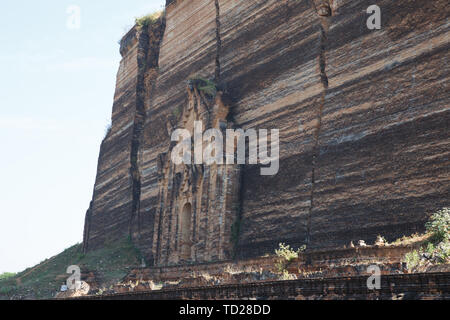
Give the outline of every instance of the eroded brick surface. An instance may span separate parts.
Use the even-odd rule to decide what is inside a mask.
[[[145,32],[134,29],[121,41],[123,58],[118,75],[111,130],[102,144],[92,204],[87,214],[84,241],[86,249],[98,247],[106,241],[130,235],[149,261],[160,265],[255,257],[272,252],[282,241],[297,247],[306,244],[311,248],[331,248],[362,240],[372,244],[379,234],[390,240],[423,230],[424,223],[432,212],[448,205],[450,180],[448,152],[450,141],[449,121],[448,54],[449,45],[448,4],[445,0],[427,1],[418,0],[376,1],[382,10],[382,30],[368,30],[366,26],[368,0],[300,1],[282,0],[247,1],[241,0],[179,0],[168,2],[165,18]],[[179,113],[198,101],[198,94],[187,88],[189,79],[198,76],[215,80],[223,92],[223,104],[228,110],[227,123],[237,128],[280,129],[280,170],[275,176],[261,176],[259,166],[203,168],[199,185],[195,184],[192,168],[171,168],[167,161],[171,146],[170,133],[176,126],[191,126],[179,118]],[[184,237],[180,222],[182,210],[188,202],[191,206],[188,241],[191,250],[186,249],[179,237]],[[231,228],[236,217],[240,227],[237,239],[233,239]],[[186,118],[200,115],[188,110]]]

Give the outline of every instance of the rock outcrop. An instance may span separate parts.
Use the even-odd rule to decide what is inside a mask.
[[[256,257],[272,251],[283,241],[297,248],[306,243],[309,249],[339,247],[362,240],[371,245],[380,234],[388,240],[421,231],[430,213],[447,205],[450,193],[450,177],[448,151],[450,147],[448,67],[449,38],[448,1],[397,0],[281,0],[174,0],[167,2],[165,16],[144,30],[134,27],[122,40],[121,51],[123,58],[118,75],[111,130],[102,143],[92,204],[86,217],[84,244],[86,251],[129,234],[150,262],[162,265],[178,263]],[[221,95],[221,103],[230,109],[226,119],[233,127],[246,129],[280,129],[280,170],[275,176],[261,176],[259,165],[246,165],[222,175],[233,194],[224,202],[226,191],[217,189],[203,186],[200,193],[192,193],[192,185],[186,185],[189,194],[204,198],[200,210],[192,209],[192,202],[174,191],[176,176],[160,170],[168,164],[160,159],[171,147],[170,131],[180,125],[178,114],[193,102],[193,91],[188,88],[188,80],[197,77],[205,78],[215,82]],[[368,7],[376,3],[382,10],[381,30],[369,30],[366,25]],[[188,235],[184,234],[180,222],[187,202],[191,209]],[[178,238],[193,244],[186,254],[186,247],[177,243]],[[221,219],[220,212],[227,213],[227,222]],[[203,248],[197,252],[193,243]],[[184,176],[190,181],[192,173]]]

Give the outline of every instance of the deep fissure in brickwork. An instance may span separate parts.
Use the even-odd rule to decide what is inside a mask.
[[[308,245],[311,241],[311,222],[314,209],[314,197],[316,178],[316,174],[318,170],[318,158],[320,151],[320,138],[322,123],[323,110],[329,84],[328,81],[328,77],[326,73],[327,64],[326,63],[326,51],[327,39],[328,23],[327,18],[331,16],[332,12],[328,1],[320,0],[311,0],[313,6],[315,11],[319,17],[320,21],[319,28],[320,26],[320,42],[318,58],[320,81],[323,87],[323,91],[321,95],[320,102],[317,112],[316,121],[316,125],[314,135],[314,143],[312,155],[311,189],[310,194],[310,206],[308,211],[306,237],[305,241]]]
[[[216,43],[217,41],[216,47],[217,45],[216,52],[216,59],[215,64],[216,62],[215,73],[215,81],[216,83],[220,83],[221,68],[220,65],[220,56],[222,47],[221,38],[220,32],[221,32],[220,11],[220,5],[219,0],[215,0],[216,14]]]

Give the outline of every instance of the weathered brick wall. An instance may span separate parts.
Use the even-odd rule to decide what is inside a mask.
[[[403,262],[405,254],[417,248],[418,244],[412,245],[394,246],[371,246],[351,248],[342,248],[330,250],[326,249],[316,250],[304,253],[300,253],[298,258],[291,261],[286,267],[289,273],[300,278],[330,278],[368,275],[368,266],[377,265],[383,275],[391,274],[408,273],[406,266]],[[281,260],[274,255],[234,261],[230,260],[226,261],[168,266],[157,266],[132,270],[123,281],[123,283],[140,281],[169,282],[186,281],[192,279],[193,283],[204,275],[216,279],[217,283],[224,284],[251,282],[256,281],[258,277],[261,282],[280,278],[277,263]],[[450,265],[429,268],[428,272],[449,270]],[[187,282],[189,286],[196,286],[191,283]]]
[[[132,180],[130,176],[130,154],[136,108],[136,92],[138,68],[137,60],[138,44],[138,36],[137,31],[134,27],[127,35],[122,42],[121,52],[123,56],[117,75],[117,81],[111,120],[111,128],[101,145],[92,204],[90,210],[90,218],[86,227],[89,231],[85,238],[84,245],[85,249],[96,249],[106,241],[112,241],[125,236],[132,210]]]
[[[111,127],[101,145],[96,178],[92,202],[86,217],[84,240],[84,250],[95,249],[107,242],[115,241],[137,233],[142,219],[139,215],[140,179],[137,164],[137,155],[141,133],[145,117],[145,94],[150,91],[152,80],[156,78],[155,70],[157,66],[159,51],[159,43],[161,39],[164,25],[163,19],[147,30],[134,27],[122,38],[120,51],[123,57],[118,70],[111,121]]]
[[[381,277],[381,290],[370,290],[367,286],[367,276],[340,278],[316,279],[302,279],[298,280],[243,284],[226,285],[206,287],[189,288],[155,291],[84,297],[74,299],[109,300],[203,300],[223,299],[230,300],[235,299],[242,300],[251,299],[266,300],[270,299],[297,300],[418,300],[446,300],[450,298],[448,273],[437,273],[433,274],[421,274],[387,275]]]
[[[286,242],[296,247],[306,243],[311,247],[337,247],[362,239],[371,244],[379,234],[391,239],[421,230],[430,213],[448,204],[450,179],[448,154],[450,133],[448,126],[450,118],[448,80],[448,6],[445,0],[427,1],[418,0],[376,1],[382,10],[382,30],[368,30],[366,10],[374,1],[278,0],[245,1],[241,0],[168,0],[164,39],[149,46],[149,52],[160,48],[159,60],[145,87],[145,123],[139,139],[138,169],[139,175],[139,208],[136,212],[136,184],[129,173],[133,137],[137,79],[137,51],[131,46],[122,63],[113,112],[113,126],[101,149],[98,172],[88,230],[91,238],[105,238],[125,230],[132,214],[138,215],[138,231],[132,232],[149,260],[153,259],[156,211],[159,206],[158,157],[168,150],[177,110],[188,102],[186,88],[187,80],[196,75],[218,80],[226,90],[232,118],[238,128],[280,129],[280,170],[276,176],[260,176],[259,166],[245,166],[243,170],[240,211],[241,217],[237,257],[246,258],[273,252],[280,242]],[[214,227],[204,225],[205,230],[211,230],[210,239],[214,238]],[[167,233],[175,232],[177,226],[171,225]]]
[[[373,32],[366,28],[366,9],[374,1],[338,1],[334,15],[328,19],[325,50],[326,70],[329,83],[323,107],[314,201],[311,222],[311,238],[314,244],[326,246],[342,244],[349,240],[365,239],[372,242],[379,233],[391,240],[402,235],[422,231],[429,214],[447,205],[449,200],[449,159],[450,133],[448,126],[450,118],[448,76],[449,72],[448,57],[449,41],[448,10],[446,1],[405,0],[401,1],[376,1],[382,10],[382,30]]]
[[[150,98],[147,102],[147,115],[139,157],[139,164],[141,172],[141,216],[146,217],[156,217],[157,210],[160,206],[159,197],[159,185],[158,160],[160,155],[168,152],[170,145],[170,136],[178,122],[176,117],[188,103],[187,84],[189,78],[199,75],[206,78],[213,78],[215,71],[216,41],[216,10],[214,1],[204,0],[181,0],[173,3],[166,8],[166,27],[161,45],[159,61],[159,74]],[[153,255],[164,246],[163,250],[169,253],[174,250],[174,244],[170,247],[169,235],[175,235],[178,229],[175,216],[161,217],[174,222],[165,224],[156,220],[155,225],[145,225],[144,228],[156,228],[142,238],[149,244],[153,244],[142,249],[150,261],[154,259]],[[153,239],[159,232],[165,234],[160,243],[153,243]],[[170,183],[165,189],[173,187]],[[160,224],[164,229],[158,231]],[[207,225],[198,226],[207,229]]]
[[[271,252],[282,240],[297,246],[309,240],[310,247],[341,246],[360,239],[373,243],[378,233],[390,239],[423,230],[424,223],[430,213],[448,204],[449,190],[448,150],[449,146],[448,70],[448,27],[445,1],[376,1],[382,10],[382,30],[368,31],[366,10],[374,1],[332,1],[332,16],[319,16],[315,10],[323,1],[294,1],[243,1],[221,0],[222,78],[231,93],[235,122],[245,128],[280,128],[280,172],[274,177],[260,177],[257,167],[246,166],[243,182],[243,216],[239,255],[245,257]]]
[[[288,242],[296,246],[302,245],[306,239],[308,215],[310,207],[312,170],[312,156],[318,106],[320,105],[323,89],[319,73],[320,29],[320,22],[316,13],[309,1],[244,1],[220,0],[222,51],[221,55],[222,79],[226,84],[233,102],[233,114],[236,123],[245,129],[280,129],[280,170],[276,176],[261,176],[259,166],[247,166],[243,177],[242,202],[242,218],[239,248],[239,257],[253,256],[271,252],[277,247],[279,242]]]

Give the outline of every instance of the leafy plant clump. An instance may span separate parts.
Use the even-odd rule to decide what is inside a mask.
[[[306,250],[306,246],[302,246],[297,250],[295,250],[288,245],[283,243],[279,243],[279,248],[275,250],[275,254],[279,259],[275,266],[277,270],[280,275],[280,280],[289,280],[294,278],[294,275],[289,275],[287,268],[291,262],[298,258],[299,254],[300,253]]]
[[[443,208],[443,209],[435,213],[431,216],[430,221],[425,224],[427,232],[432,234],[432,241],[436,242],[449,241],[450,239],[450,208]]]
[[[428,267],[439,264],[445,264],[450,263],[450,208],[443,208],[443,209],[433,214],[425,225],[428,237],[418,250],[414,250],[405,255],[404,260],[407,265],[407,269],[411,271],[425,271]]]
[[[189,80],[189,84],[191,87],[195,87],[200,91],[201,91],[210,98],[213,98],[217,93],[217,86],[215,82],[211,80],[197,76],[190,79]]]
[[[146,28],[156,23],[162,15],[163,13],[163,11],[158,11],[135,19],[135,21],[136,25],[140,28]]]
[[[279,245],[279,249],[276,249],[275,252],[276,255],[285,261],[290,262],[297,258],[298,258],[298,256],[301,251],[301,249],[298,249],[296,252],[295,250],[290,248],[290,246],[283,243],[280,243]]]
[[[418,251],[417,250],[413,250],[413,251],[406,254],[404,259],[407,265],[407,269],[410,270],[412,270],[418,266],[420,262],[420,255]]]

